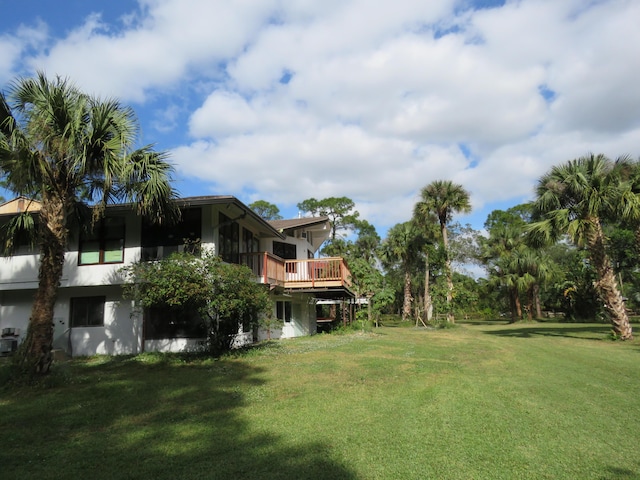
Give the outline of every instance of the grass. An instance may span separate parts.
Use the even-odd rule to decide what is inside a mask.
[[[502,322],[465,324],[453,329],[435,330],[389,327],[365,334],[325,335],[263,344],[257,348],[217,360],[147,354],[136,357],[98,357],[61,364],[47,381],[49,388],[19,387],[0,390],[0,466],[2,478],[189,479],[628,479],[640,478],[640,341],[621,343],[608,341],[608,327],[601,325],[538,323],[507,325]]]

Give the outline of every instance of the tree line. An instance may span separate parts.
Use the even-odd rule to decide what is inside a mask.
[[[345,257],[352,271],[354,284],[358,294],[369,298],[369,316],[384,313],[399,313],[405,321],[427,324],[440,322],[453,323],[456,315],[494,317],[506,317],[513,321],[559,315],[570,321],[606,321],[611,323],[613,337],[624,340],[633,338],[629,314],[640,305],[638,265],[640,250],[640,163],[626,156],[612,160],[603,155],[590,154],[555,166],[538,180],[533,201],[489,214],[482,233],[453,221],[454,215],[470,212],[470,194],[461,186],[447,180],[435,180],[422,189],[411,218],[390,228],[385,239],[381,239],[374,226],[360,217],[353,202],[347,197],[303,200],[298,206],[301,211],[330,216],[333,224],[332,237],[323,245],[322,254]],[[486,276],[476,279],[454,265],[478,265],[484,268]]]

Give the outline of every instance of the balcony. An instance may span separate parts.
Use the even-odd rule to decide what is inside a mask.
[[[259,279],[261,283],[279,286],[289,289],[338,288],[351,288],[351,273],[343,258],[338,257],[298,260],[284,260],[272,254],[264,252],[262,253],[248,253],[240,254],[240,263],[249,267]]]

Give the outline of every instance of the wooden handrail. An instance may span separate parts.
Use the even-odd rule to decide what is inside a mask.
[[[351,286],[351,273],[344,259],[340,257],[334,257],[294,260],[284,260],[277,256],[267,252],[254,253],[240,253],[240,263],[248,266],[262,283],[280,285],[289,288],[314,288],[320,286]]]

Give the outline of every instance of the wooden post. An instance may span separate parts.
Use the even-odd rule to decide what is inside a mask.
[[[264,284],[268,284],[268,258],[267,253],[265,250],[263,257],[263,282]]]

